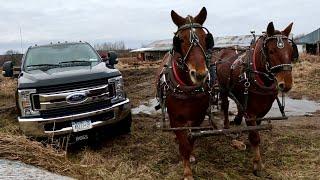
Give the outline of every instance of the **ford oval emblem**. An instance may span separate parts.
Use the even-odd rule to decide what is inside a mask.
[[[86,93],[73,93],[75,94],[71,94],[66,97],[66,99],[67,103],[72,104],[78,104],[86,101],[87,100],[87,96]]]

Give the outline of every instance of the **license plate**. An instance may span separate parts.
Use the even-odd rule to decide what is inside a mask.
[[[72,124],[73,132],[77,132],[87,130],[92,128],[91,120],[84,120],[86,121],[72,122]]]

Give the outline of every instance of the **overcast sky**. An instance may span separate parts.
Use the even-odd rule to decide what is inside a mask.
[[[170,12],[173,8],[179,14],[183,16],[189,15],[196,15],[204,5],[208,11],[207,20],[204,25],[216,36],[235,35],[248,34],[252,28],[259,32],[265,29],[269,21],[273,21],[276,29],[283,30],[290,22],[294,22],[293,31],[295,35],[303,33],[308,33],[320,27],[320,13],[319,9],[320,5],[320,0],[266,0],[262,1],[254,0],[224,0],[218,1],[206,0],[111,0],[25,0],[0,0],[0,54],[9,49],[21,50],[20,45],[20,26],[22,31],[23,48],[25,51],[28,46],[36,43],[43,44],[60,41],[76,41],[80,40],[87,41],[93,44],[99,42],[123,40],[129,48],[136,48],[153,40],[172,38],[173,33],[176,29],[175,25],[171,22]]]

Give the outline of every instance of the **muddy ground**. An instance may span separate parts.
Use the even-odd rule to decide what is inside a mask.
[[[79,146],[77,150],[69,150],[64,157],[64,151],[58,151],[47,146],[42,145],[28,139],[22,135],[15,121],[15,112],[10,113],[2,113],[0,120],[0,157],[18,160],[47,169],[52,172],[81,179],[181,179],[183,173],[177,145],[172,134],[167,132],[162,132],[155,127],[155,120],[160,118],[159,115],[151,115],[139,114],[133,116],[132,134],[118,136],[110,135],[100,141],[98,146],[86,145]],[[320,179],[320,113],[316,113],[311,117],[292,117],[287,121],[273,122],[274,128],[270,131],[262,131],[262,137],[261,150],[266,172],[263,178],[280,179]],[[250,149],[238,150],[231,147],[231,137],[219,136],[197,139],[195,153],[197,161],[191,166],[196,179],[259,179],[252,174]],[[125,80],[127,93],[134,107],[154,97],[154,76],[156,69],[155,65],[135,64],[134,66],[126,65],[119,65]],[[304,87],[303,83],[310,84],[309,82],[317,81],[320,76],[318,69],[311,69],[303,63],[309,63],[309,59],[307,59],[294,66],[299,68],[303,66],[305,73],[300,75],[301,70],[294,72],[297,77],[296,85],[293,90],[291,96],[299,98],[303,95],[314,100],[320,100],[315,94],[319,84],[311,84],[305,89],[295,87]],[[243,134],[238,139],[242,140],[248,145],[247,135]],[[51,158],[46,158],[49,152]],[[16,150],[10,151],[9,147]]]

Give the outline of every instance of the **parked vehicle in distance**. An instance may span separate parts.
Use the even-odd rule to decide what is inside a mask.
[[[18,83],[16,95],[16,101],[20,114],[18,117],[19,124],[21,129],[26,135],[36,137],[51,137],[52,135],[79,134],[83,135],[91,129],[94,131],[97,127],[112,125],[116,125],[122,132],[129,132],[131,125],[131,114],[130,103],[123,88],[124,84],[120,71],[113,67],[117,62],[117,56],[114,52],[109,52],[107,57],[100,57],[91,45],[85,42],[76,42],[74,43],[60,43],[29,47],[22,59],[21,71],[18,77]],[[3,75],[6,77],[14,77],[12,61],[4,62],[3,69]]]

